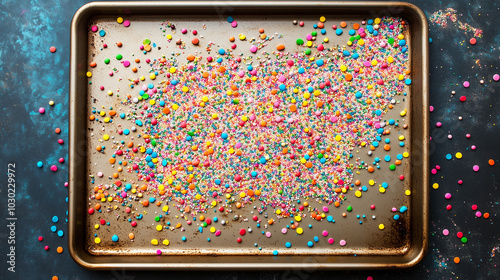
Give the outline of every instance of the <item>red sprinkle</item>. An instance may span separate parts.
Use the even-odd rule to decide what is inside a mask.
[[[470,44],[473,45],[475,45],[477,41],[476,38],[471,38],[470,40]]]
[[[461,102],[465,102],[466,100],[466,96],[461,96],[460,99]]]

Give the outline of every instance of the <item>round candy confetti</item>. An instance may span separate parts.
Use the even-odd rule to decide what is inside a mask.
[[[51,53],[55,53],[56,51],[56,47],[52,46],[51,46],[49,50],[50,50]]]

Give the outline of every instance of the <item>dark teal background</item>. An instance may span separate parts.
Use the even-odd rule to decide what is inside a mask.
[[[433,41],[430,45],[430,104],[436,108],[431,115],[431,168],[440,165],[440,171],[431,177],[430,185],[439,182],[439,190],[431,190],[429,252],[422,263],[410,270],[379,271],[324,272],[297,270],[282,272],[184,272],[88,271],[76,265],[67,252],[67,188],[63,185],[67,180],[67,164],[58,164],[59,170],[55,173],[50,171],[50,165],[55,164],[60,157],[68,160],[68,126],[70,23],[74,12],[87,1],[4,0],[0,2],[0,171],[0,220],[7,218],[7,163],[15,163],[17,203],[16,208],[16,273],[7,272],[7,227],[0,226],[0,279],[50,279],[55,275],[62,279],[196,279],[364,279],[371,275],[375,279],[499,279],[500,254],[499,202],[498,180],[500,164],[500,83],[491,82],[493,74],[500,74],[500,1],[409,1],[418,5],[427,15],[451,7],[458,11],[460,21],[484,30],[483,36],[473,47],[468,43],[473,34],[465,32],[449,21],[446,29],[430,23],[430,36]],[[482,212],[490,212],[490,219],[476,219],[470,205],[477,204]],[[447,161],[446,154],[454,154],[459,151],[464,154],[464,159]],[[65,236],[61,238],[49,230],[53,224],[64,231]],[[464,246],[455,235],[457,231],[462,231],[469,240]],[[465,90],[461,85],[464,80],[471,81],[471,87]],[[452,201],[446,201],[443,195],[448,192],[453,194]],[[497,164],[491,168],[486,162],[492,157]],[[467,101],[462,103],[457,99],[462,95],[467,95]],[[441,233],[446,227],[452,233],[446,237]],[[453,204],[453,211],[445,211],[446,204]],[[42,170],[36,167],[38,161],[45,162]],[[37,112],[43,106],[47,111],[43,116]],[[476,173],[471,169],[477,163],[481,169]],[[57,215],[60,220],[56,225],[50,220]],[[61,255],[55,251],[61,245],[65,250]],[[460,265],[453,262],[455,255],[461,258]],[[57,48],[57,53],[49,53],[50,45]],[[56,127],[63,129],[60,135],[53,133]],[[59,137],[65,141],[64,146],[57,143]],[[440,129],[435,126],[437,121],[444,123]],[[476,151],[470,151],[471,144],[478,147]],[[55,106],[48,106],[49,100],[54,100]],[[36,240],[40,235],[46,239],[42,242]],[[42,249],[46,245],[51,246],[49,252]],[[468,132],[472,135],[471,140],[464,137]],[[453,140],[446,139],[448,134],[453,134]],[[456,184],[459,179],[464,181],[463,185]],[[484,86],[478,82],[485,79]],[[451,97],[453,89],[457,96]]]

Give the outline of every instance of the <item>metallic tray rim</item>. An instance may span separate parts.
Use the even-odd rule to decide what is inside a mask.
[[[414,266],[421,261],[427,252],[428,242],[428,205],[429,201],[428,186],[429,133],[428,122],[429,116],[428,109],[428,24],[425,14],[415,5],[404,2],[371,2],[291,1],[287,2],[273,1],[257,1],[245,2],[227,1],[221,2],[199,1],[178,1],[148,2],[91,2],[81,7],[74,15],[71,25],[70,71],[69,142],[69,203],[68,246],[69,252],[74,261],[84,268],[98,270],[123,269],[175,270],[188,269],[218,270],[255,269],[265,270],[290,269],[372,269],[405,268]],[[220,13],[221,9],[232,9],[233,13],[239,11],[245,13],[266,9],[273,11],[288,9],[317,11],[319,9],[332,9],[339,14],[353,13],[377,15],[397,15],[411,20],[412,29],[420,35],[413,40],[412,73],[417,73],[414,83],[420,91],[419,102],[412,102],[412,108],[417,114],[412,114],[412,131],[418,131],[413,147],[417,146],[422,153],[412,160],[412,185],[418,185],[421,197],[411,195],[418,200],[411,204],[412,210],[422,215],[411,215],[411,247],[404,256],[279,256],[279,263],[271,256],[173,256],[159,258],[155,256],[95,256],[88,253],[83,245],[82,230],[86,212],[79,193],[79,179],[82,179],[80,167],[86,156],[86,129],[81,129],[86,119],[81,109],[86,97],[85,79],[87,52],[82,50],[79,43],[87,40],[87,22],[93,15],[104,15],[143,14],[151,11],[156,14],[163,14],[177,10]]]

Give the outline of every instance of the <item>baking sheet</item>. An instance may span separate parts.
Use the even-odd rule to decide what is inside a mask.
[[[411,5],[398,3],[379,3],[364,7],[359,3],[350,5],[330,2],[310,3],[305,7],[298,3],[224,3],[221,7],[211,3],[175,3],[167,5],[155,4],[138,5],[131,3],[90,4],[78,12],[73,23],[71,136],[70,247],[73,256],[80,264],[92,268],[130,267],[128,256],[137,256],[143,260],[141,268],[203,267],[206,262],[222,262],[211,268],[233,268],[255,266],[273,268],[284,268],[297,263],[307,266],[335,268],[352,267],[406,266],[416,263],[426,248],[427,167],[426,86],[427,58],[425,17]],[[259,35],[256,31],[261,27],[272,40],[268,41],[269,49],[277,43],[285,44],[287,52],[304,51],[294,43],[298,33],[302,35],[324,15],[329,41],[325,46],[343,50],[349,35],[335,36],[330,26],[345,21],[349,26],[364,19],[375,18],[381,15],[400,16],[409,22],[407,38],[410,56],[412,85],[405,88],[407,95],[395,96],[396,109],[390,110],[384,119],[396,119],[409,125],[408,129],[396,128],[389,136],[392,143],[398,143],[397,137],[403,135],[407,139],[404,149],[393,148],[389,154],[393,157],[407,150],[411,156],[396,168],[405,171],[397,173],[361,170],[355,177],[371,189],[357,199],[351,189],[340,207],[329,206],[334,222],[308,220],[308,210],[300,226],[306,230],[301,236],[293,233],[282,234],[280,230],[290,224],[290,218],[276,219],[272,226],[258,228],[249,218],[257,213],[250,205],[230,213],[214,214],[218,219],[227,221],[227,225],[213,224],[223,232],[218,238],[207,232],[210,226],[199,232],[199,213],[196,221],[187,215],[193,224],[189,226],[171,201],[168,215],[163,214],[160,223],[166,226],[169,221],[173,225],[160,232],[156,231],[154,217],[162,214],[161,207],[143,209],[134,205],[131,212],[148,212],[133,230],[126,220],[130,218],[114,203],[101,203],[103,208],[110,206],[107,214],[88,215],[86,210],[96,204],[88,200],[97,185],[110,185],[117,180],[108,178],[117,168],[108,163],[109,155],[95,151],[95,147],[101,144],[108,125],[88,120],[90,111],[112,108],[119,112],[123,109],[118,95],[132,94],[126,79],[148,76],[147,69],[139,68],[137,74],[117,66],[117,61],[111,62],[108,67],[100,67],[105,58],[113,58],[117,50],[116,42],[124,42],[118,51],[130,60],[136,57],[142,60],[172,54],[181,62],[190,54],[206,54],[206,42],[216,42],[220,46],[213,46],[212,55],[220,48],[229,49],[232,43],[226,38],[247,33],[248,39],[242,42],[236,37],[237,53],[244,57],[251,55],[248,41]],[[387,155],[376,150],[372,156],[367,155],[368,148],[355,147],[353,162],[372,162],[374,157]],[[199,31],[200,46],[193,46],[187,36],[180,33],[182,28]],[[178,26],[173,40],[169,43],[163,30],[169,22]],[[147,38],[158,45],[145,55],[137,47]],[[389,208],[406,206],[410,209],[396,222]],[[268,209],[259,215],[264,222],[273,217],[275,209]],[[252,228],[252,232],[242,237],[243,243],[236,242],[241,228]],[[118,16],[130,21],[131,25],[125,28],[116,21]],[[127,127],[127,122],[115,117],[112,125]],[[238,28],[232,28],[227,21],[229,15],[238,21]],[[383,195],[377,189],[383,181],[390,186]],[[106,31],[105,37],[91,31],[92,25]],[[306,244],[315,236],[322,238],[311,248]],[[185,50],[175,44],[176,38],[184,38]],[[308,256],[313,262],[305,265],[297,256]],[[94,228],[103,218],[112,225]],[[324,205],[310,199],[310,206],[320,208]],[[185,231],[169,229],[180,222]],[[111,242],[111,235],[120,235],[120,242]],[[407,118],[400,117],[400,112],[405,109],[410,112]],[[292,20],[303,21],[305,28],[294,25]],[[88,175],[103,172],[106,176],[92,178]],[[101,65],[92,69],[88,65],[93,60]],[[136,235],[132,243],[127,237],[130,231]],[[89,70],[92,74],[91,83],[85,75]],[[329,237],[320,236],[323,230],[328,230]],[[387,170],[388,164],[380,162],[381,168]],[[270,232],[273,237],[269,238],[260,232]],[[150,244],[152,239],[158,239],[159,245]],[[285,248],[285,242],[293,243],[292,248]],[[376,182],[373,187],[366,184],[372,179]],[[102,240],[99,244],[94,243],[96,235]],[[161,244],[164,239],[169,239],[169,246]],[[335,243],[328,244],[327,239],[334,237]],[[345,211],[348,205],[354,207],[352,212]],[[405,174],[405,180],[399,181],[400,173]],[[106,95],[108,88],[114,92],[112,96]],[[385,225],[384,231],[378,228],[379,223]],[[347,241],[345,246],[338,245],[341,240]],[[370,204],[376,204],[376,210],[370,209]],[[114,78],[109,79],[109,72],[113,72]],[[183,236],[188,237],[187,243],[182,241]],[[160,249],[163,256],[155,256]],[[405,190],[411,191],[411,195],[405,195]],[[235,205],[225,204],[226,209]],[[105,84],[105,92],[99,88]]]

